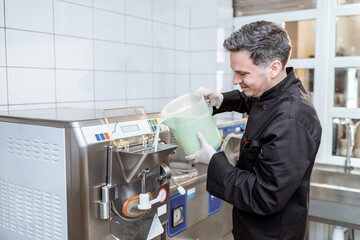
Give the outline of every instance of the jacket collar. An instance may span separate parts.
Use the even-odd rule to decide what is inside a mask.
[[[294,83],[297,79],[296,75],[295,75],[293,67],[287,67],[286,70],[287,76],[279,83],[273,87],[262,94],[259,98],[259,100],[267,100],[272,98],[276,96],[282,91],[286,89]]]

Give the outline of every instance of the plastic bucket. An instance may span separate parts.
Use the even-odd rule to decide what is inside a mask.
[[[184,152],[186,156],[195,153],[201,149],[201,144],[197,136],[197,132],[200,131],[204,136],[207,142],[215,149],[219,147],[221,142],[221,138],[212,116],[212,108],[208,106],[201,92],[199,92],[186,94],[175,99],[168,103],[162,110],[161,114],[164,119],[162,123],[166,125],[170,128],[178,143]]]

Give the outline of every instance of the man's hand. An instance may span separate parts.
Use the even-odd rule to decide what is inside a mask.
[[[204,88],[205,87],[201,87],[196,91],[203,93],[204,97],[208,104],[212,105],[210,106],[214,106],[218,109],[221,105],[223,101],[224,98],[222,94],[220,93],[218,93],[210,89]]]
[[[197,135],[199,139],[202,146],[202,148],[197,152],[191,155],[185,157],[186,160],[194,160],[195,164],[196,163],[210,164],[209,163],[212,157],[216,152],[212,146],[207,143],[204,137],[201,132],[198,132]]]

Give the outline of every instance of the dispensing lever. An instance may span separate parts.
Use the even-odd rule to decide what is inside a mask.
[[[185,195],[186,191],[172,176],[171,170],[170,169],[166,164],[162,164],[161,167],[161,169],[163,173],[159,176],[159,180],[163,180],[168,179],[170,178],[176,186],[178,191],[181,195]]]
[[[176,186],[178,191],[181,195],[185,195],[186,191],[173,177],[171,174],[170,178]]]

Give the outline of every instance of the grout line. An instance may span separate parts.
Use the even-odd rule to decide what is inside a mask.
[[[95,27],[94,20],[95,22],[94,11],[94,1],[92,0],[92,35],[93,55],[93,71],[92,69],[93,75],[93,94],[94,106],[93,104],[94,110],[96,107],[96,82],[95,65]]]
[[[128,56],[128,49],[127,36],[126,31],[127,27],[127,18],[125,15],[124,20],[124,28],[123,32],[125,37],[124,36],[125,46],[125,67],[124,78],[125,96],[125,107],[127,107],[127,102],[128,96],[127,98],[128,93],[127,89],[128,89],[127,83],[128,79],[128,66],[127,62]],[[124,7],[125,9],[124,10],[126,13],[126,0],[125,0],[124,5],[125,5]]]
[[[9,111],[10,100],[9,87],[9,81],[8,66],[8,62],[7,45],[7,33],[6,20],[5,9],[6,7],[5,0],[3,0],[3,4],[4,18],[4,35],[5,59],[5,68],[6,80],[7,90],[6,88],[7,94],[7,111]]]
[[[14,28],[6,28],[9,30],[13,30],[31,33],[35,33],[52,35],[64,37],[74,38],[97,41],[111,43],[125,44],[133,46],[145,47],[158,49],[167,50],[175,50],[185,52],[189,52],[189,50],[180,49],[163,47],[154,46],[150,45],[146,45],[134,43],[129,43],[125,41],[117,41],[104,39],[100,39],[93,37],[92,38],[80,36],[71,35],[63,34],[58,34],[54,32],[52,33],[39,31],[22,29]]]
[[[56,68],[56,43],[55,26],[55,5],[54,1],[52,1],[53,13],[53,34],[54,52],[54,81],[55,87],[54,85],[55,108],[57,108],[57,87]]]
[[[153,102],[154,96],[154,45],[154,40],[153,42],[154,36],[154,16],[153,12],[154,10],[154,0],[151,0],[151,36],[151,56],[152,54],[151,69],[152,73],[151,74],[151,94],[151,112],[153,112],[154,104],[154,100]]]

